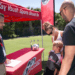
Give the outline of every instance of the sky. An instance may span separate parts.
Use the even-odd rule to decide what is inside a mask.
[[[41,8],[41,0],[7,0],[18,5],[20,5],[24,7],[29,7],[32,8],[30,7],[35,8]],[[55,12],[58,13],[59,13],[59,10],[61,5],[64,0],[55,0]],[[75,4],[75,0],[70,0],[73,1],[74,5]]]

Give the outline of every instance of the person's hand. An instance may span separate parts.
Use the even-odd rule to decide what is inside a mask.
[[[7,64],[11,63],[10,59],[6,59],[5,64]]]

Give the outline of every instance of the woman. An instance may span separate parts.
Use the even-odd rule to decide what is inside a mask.
[[[52,39],[51,37],[52,42],[56,41],[57,40],[61,40],[62,42],[63,31],[61,31],[59,30],[48,22],[46,22],[43,24],[43,28],[45,32],[49,35],[52,35]],[[61,51],[62,53],[62,48]]]

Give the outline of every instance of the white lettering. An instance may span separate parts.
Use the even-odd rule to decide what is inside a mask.
[[[34,16],[36,16],[38,14],[30,12],[29,11],[29,15]]]
[[[0,2],[0,9],[4,10],[5,11],[6,11],[6,7],[8,6],[2,5]]]
[[[37,17],[39,17],[39,14],[37,12]]]
[[[14,12],[18,12],[18,8],[14,8],[8,5],[8,11]]]
[[[20,13],[23,14],[24,14],[28,15],[28,11],[23,11],[25,10],[20,9]]]
[[[4,11],[6,11],[6,6],[4,4]]]

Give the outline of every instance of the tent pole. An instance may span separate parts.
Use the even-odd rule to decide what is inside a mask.
[[[42,49],[43,47],[43,37],[42,26],[42,20],[41,22],[41,30],[42,42]],[[43,62],[44,60],[44,50],[43,52]]]

